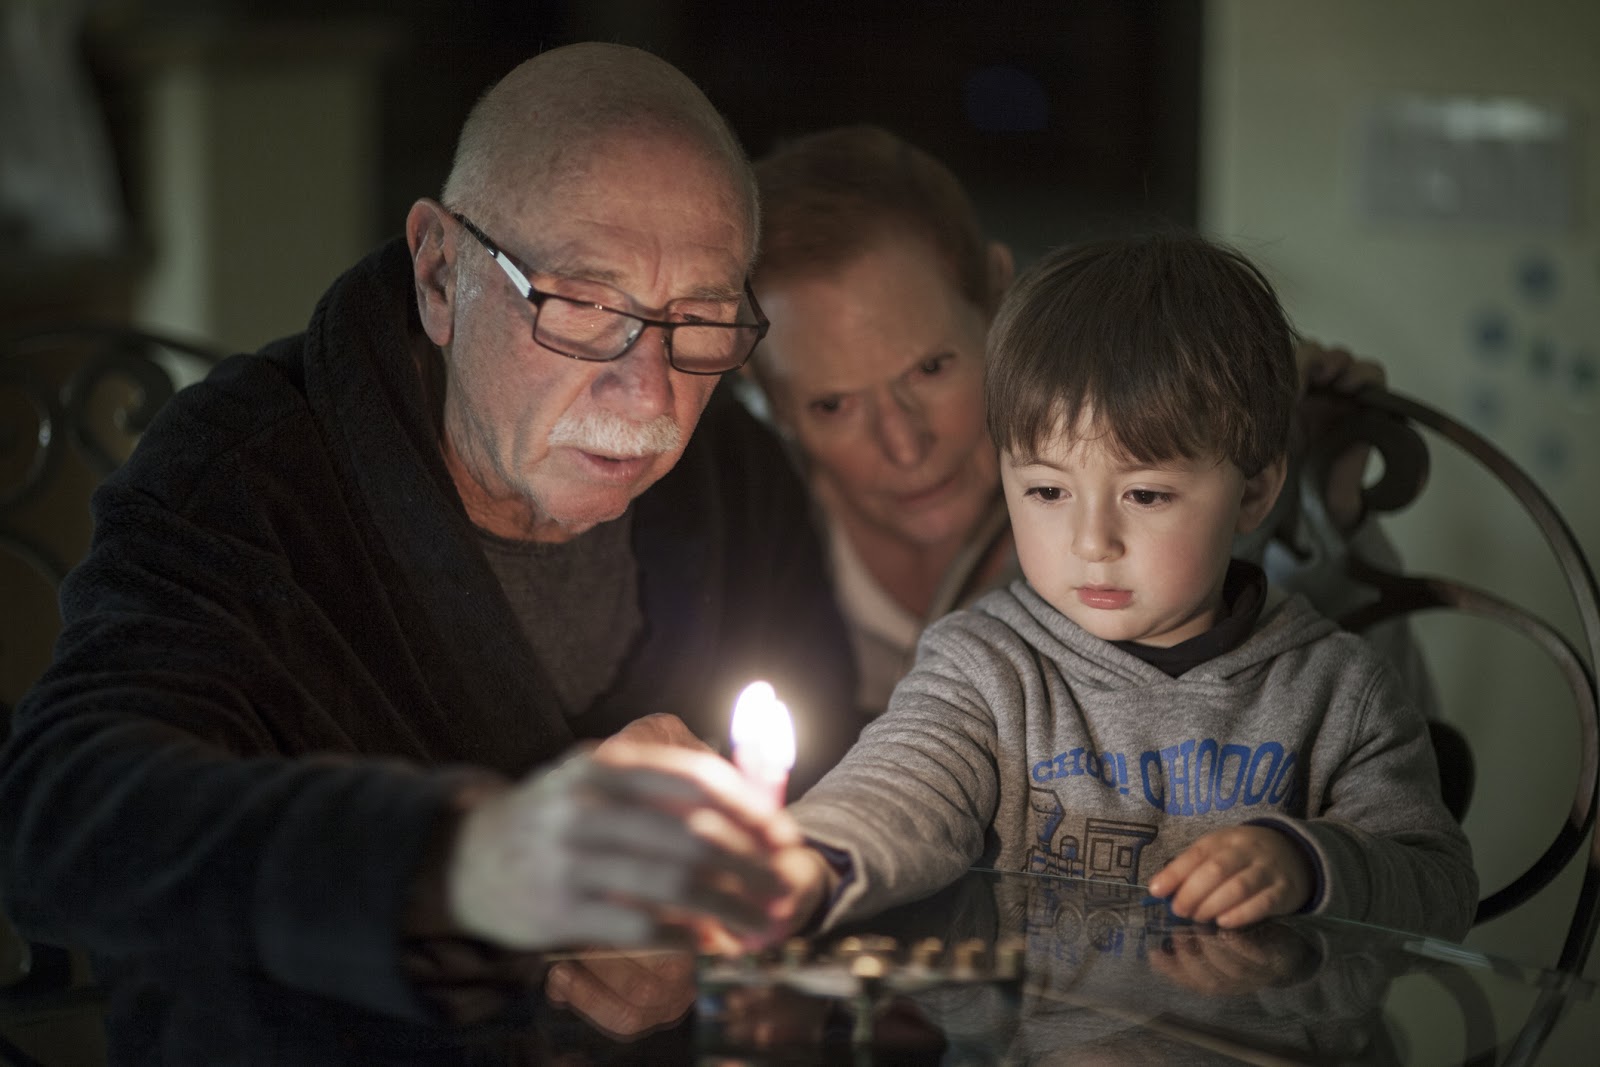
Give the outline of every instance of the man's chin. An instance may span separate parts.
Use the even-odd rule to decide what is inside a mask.
[[[627,510],[627,503],[615,510],[594,510],[550,516],[546,523],[559,535],[550,539],[569,540],[588,532],[596,527],[620,518]]]
[[[640,496],[657,479],[653,477],[625,489],[614,486],[574,494],[572,501],[546,500],[542,525],[548,528],[555,534],[550,540],[569,540],[605,523],[621,518],[627,511],[633,500]]]

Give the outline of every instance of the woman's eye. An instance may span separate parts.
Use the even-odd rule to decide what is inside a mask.
[[[1128,494],[1134,503],[1142,507],[1149,507],[1164,503],[1171,499],[1171,493],[1151,490],[1133,490]]]
[[[842,406],[842,398],[835,396],[821,398],[811,401],[808,407],[811,412],[817,415],[825,417],[838,414]]]
[[[1061,488],[1049,486],[1038,486],[1027,489],[1024,495],[1035,496],[1045,503],[1057,502],[1061,496]]]
[[[947,356],[935,356],[922,361],[917,368],[918,373],[925,377],[935,376],[943,372],[951,357]]]

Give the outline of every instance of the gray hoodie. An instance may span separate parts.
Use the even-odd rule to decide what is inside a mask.
[[[1078,628],[1020,580],[931,626],[919,643],[917,664],[844,760],[790,809],[812,840],[849,855],[850,875],[826,919],[827,925],[925,896],[973,865],[1144,883],[1189,844],[1211,829],[1248,822],[1270,823],[1301,842],[1320,883],[1309,910],[1454,939],[1468,931],[1477,901],[1477,883],[1468,842],[1440,800],[1438,774],[1422,716],[1407,700],[1393,672],[1367,644],[1318,614],[1300,596],[1270,602],[1244,643],[1175,677]]]

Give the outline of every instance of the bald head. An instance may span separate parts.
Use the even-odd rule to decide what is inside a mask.
[[[464,124],[442,198],[446,206],[470,214],[493,214],[496,206],[516,211],[531,198],[559,188],[563,180],[580,174],[596,145],[622,136],[667,136],[695,148],[726,171],[730,186],[746,207],[753,259],[759,226],[756,190],[748,160],[729,126],[696,85],[673,66],[648,52],[617,44],[583,43],[551,50],[522,63],[491,88],[474,107]]]

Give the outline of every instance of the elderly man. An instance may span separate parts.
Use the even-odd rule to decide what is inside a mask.
[[[544,948],[651,941],[672,927],[758,938],[784,904],[782,866],[801,851],[794,828],[696,740],[724,737],[733,694],[751,678],[770,679],[797,712],[804,782],[847,747],[851,667],[799,486],[772,437],[715,386],[750,355],[764,322],[746,283],[758,233],[754,184],[735,138],[698,90],[665,62],[622,46],[582,45],[552,51],[515,69],[472,110],[441,202],[417,201],[404,234],[335,281],[303,334],[230,361],[169,405],[130,461],[97,495],[95,547],[62,589],[65,625],[54,664],[18,709],[0,764],[0,862],[8,914],[30,935],[85,945],[117,985],[111,1035],[127,1062],[300,1062],[291,1040],[316,1018],[331,1032],[408,1035],[501,1007],[506,990],[537,983],[607,1029],[633,1031],[683,1012],[682,964],[545,969]]]

